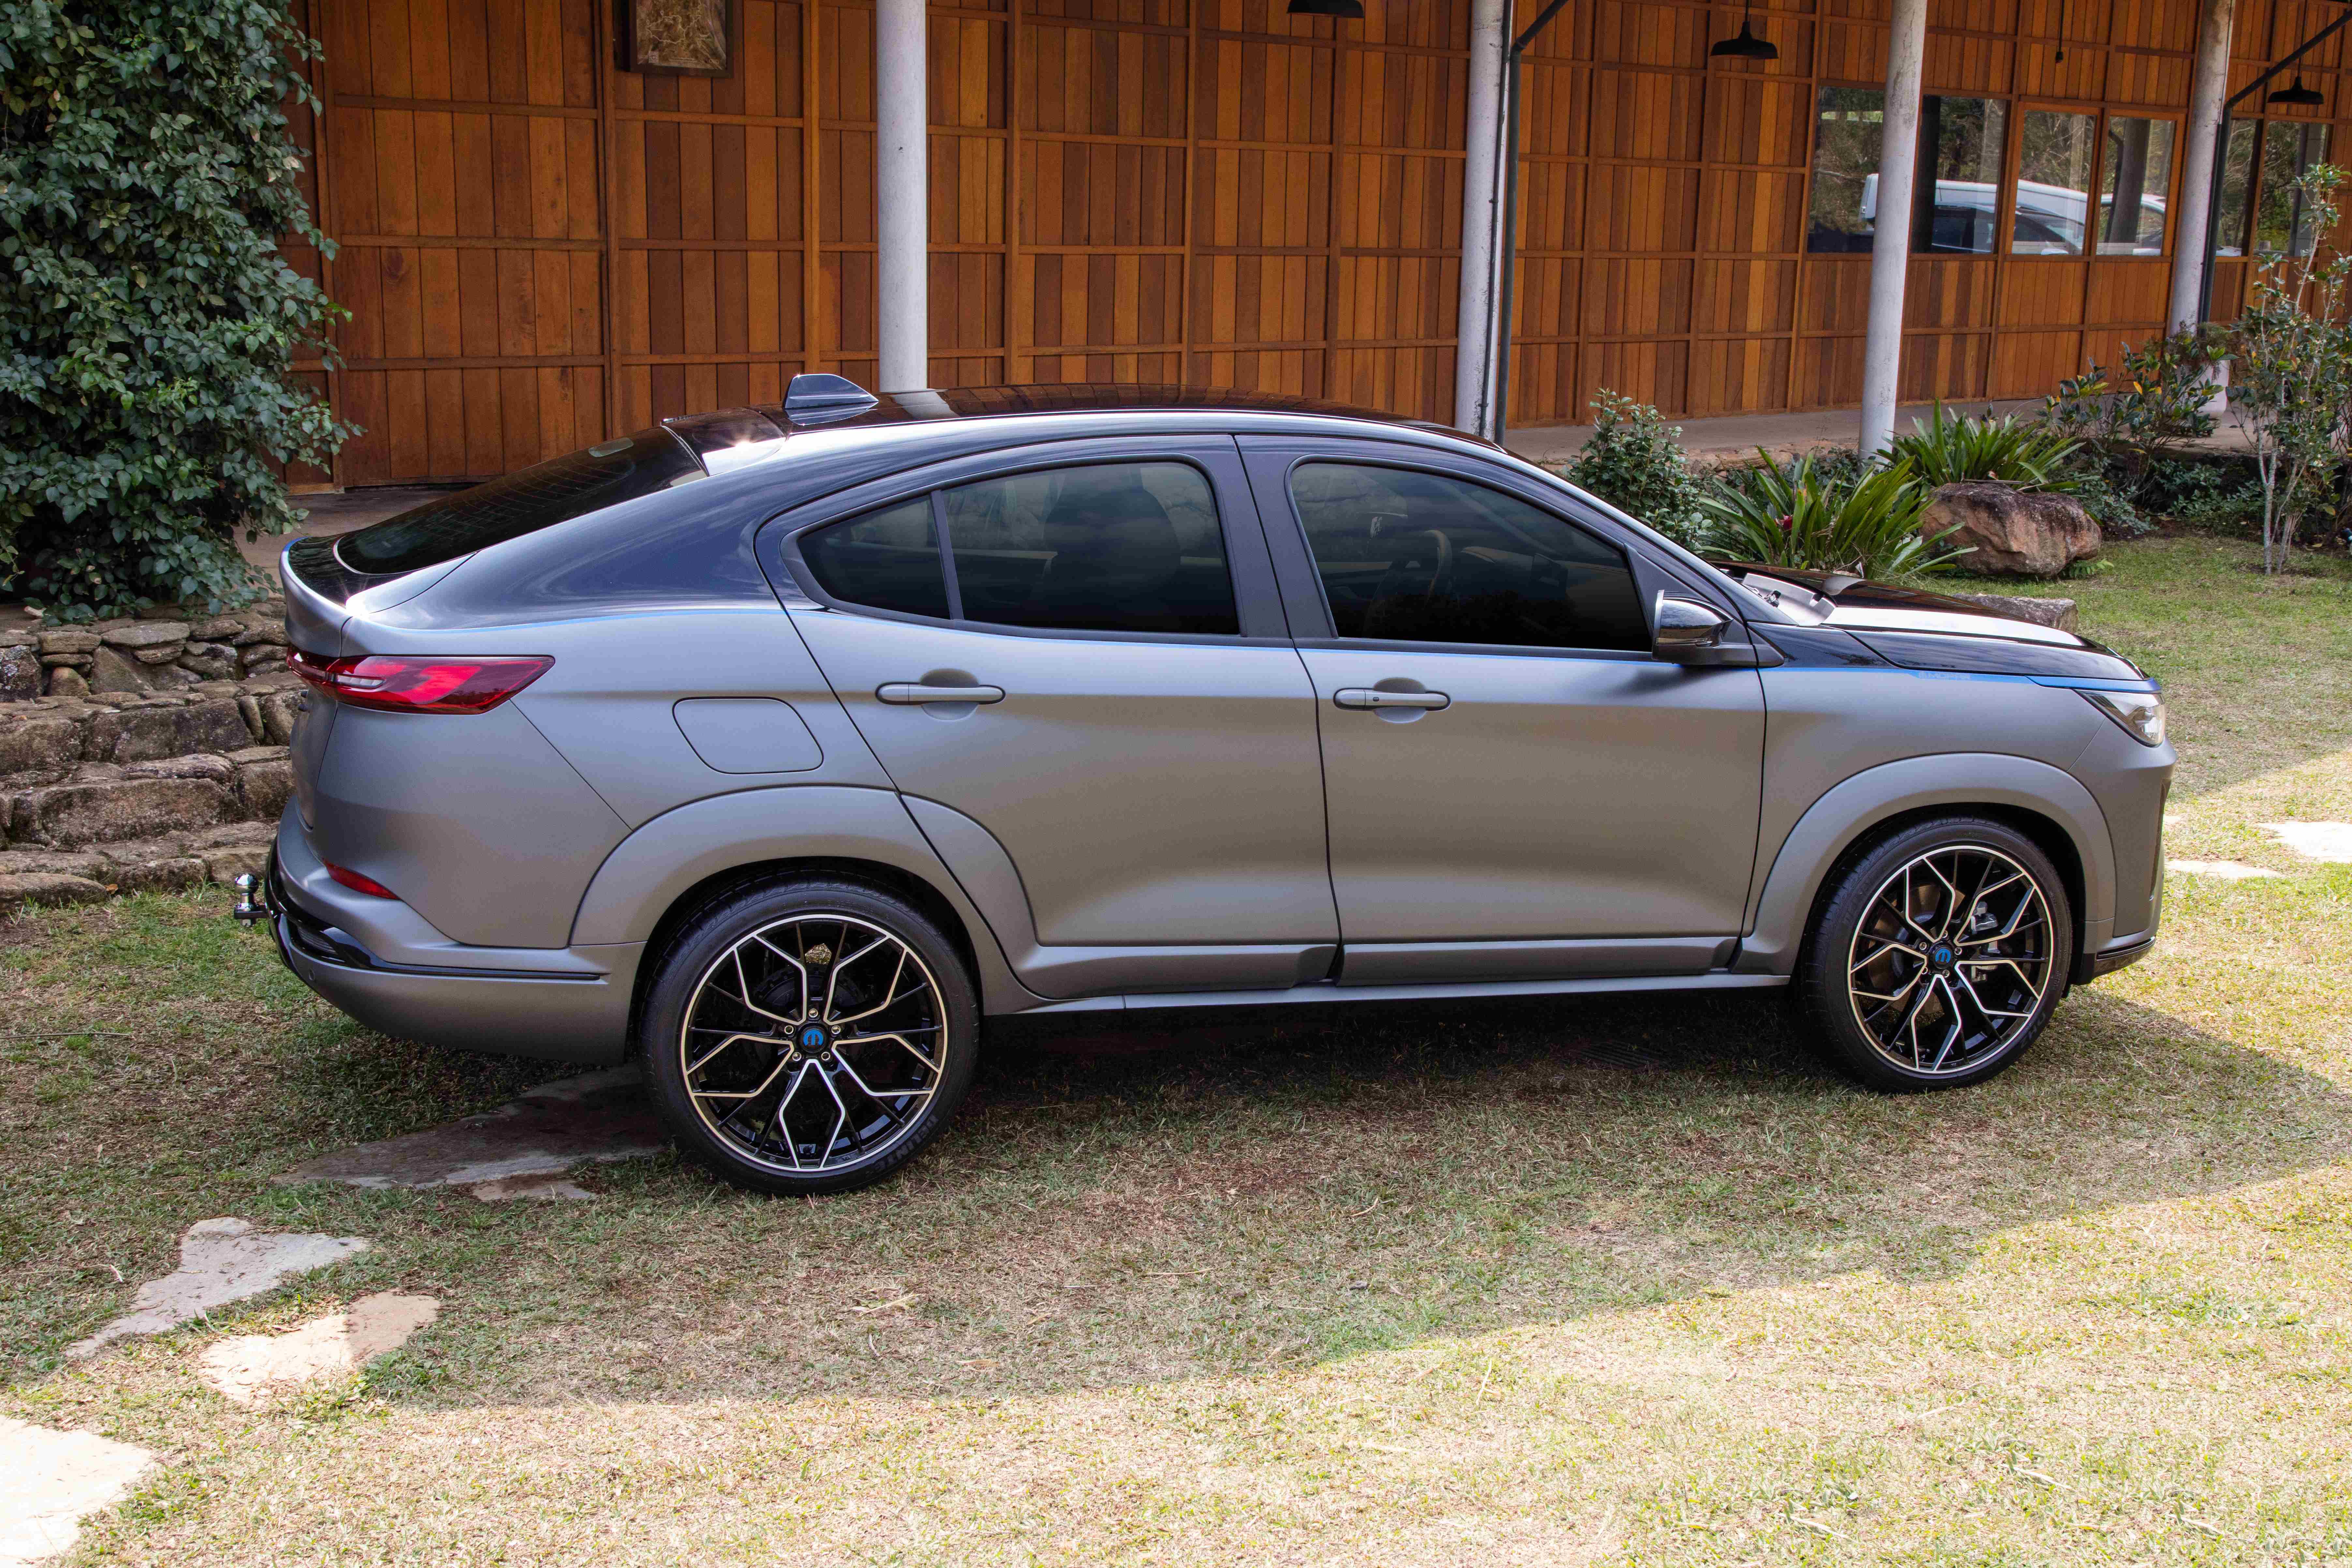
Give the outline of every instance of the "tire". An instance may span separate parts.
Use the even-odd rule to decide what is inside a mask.
[[[1979,1083],[2007,1068],[2034,1042],[2066,989],[2074,943],[2074,916],[2063,879],[2042,850],[2012,827],[1980,817],[1951,816],[1918,823],[1892,834],[1833,872],[1800,958],[1794,989],[1817,1047],[1832,1065],[1865,1086],[1886,1092],[1912,1092]]]
[[[772,1194],[812,1194],[863,1188],[896,1173],[940,1133],[969,1088],[976,1060],[980,1017],[973,982],[957,950],[934,921],[900,899],[862,883],[830,879],[760,883],[722,895],[690,917],[660,957],[639,1017],[639,1039],[656,1102],[680,1149],[736,1186]]]

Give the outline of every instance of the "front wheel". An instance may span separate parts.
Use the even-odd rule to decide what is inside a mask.
[[[897,898],[858,883],[829,880],[761,884],[722,898],[694,915],[667,948],[646,997],[639,1035],[657,1102],[680,1146],[735,1185],[772,1194],[816,1194],[870,1185],[900,1169],[940,1131],[970,1085],[976,1058],[978,1011],[972,983],[956,950],[932,921]]]
[[[1825,1055],[1851,1078],[1885,1091],[1910,1091],[1977,1083],[2004,1069],[2032,1044],[2064,992],[2074,922],[2065,884],[2046,855],[2030,839],[2002,823],[1953,816],[1918,824],[1894,834],[1846,868],[1822,902],[1796,978],[1801,1002]]]

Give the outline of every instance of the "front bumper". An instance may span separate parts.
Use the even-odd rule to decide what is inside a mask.
[[[308,843],[289,844],[289,835],[300,835],[299,822],[289,811],[259,879],[246,890],[235,918],[268,924],[282,960],[311,990],[359,1022],[383,1034],[446,1047],[593,1066],[617,1065],[627,1054],[637,946],[551,950],[545,958],[570,963],[573,972],[403,963],[384,961],[326,912],[306,906],[285,873],[289,849],[307,859]],[[466,957],[489,958],[488,950],[475,950]]]

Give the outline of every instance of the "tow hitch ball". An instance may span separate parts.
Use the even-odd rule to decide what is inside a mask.
[[[238,901],[232,911],[233,918],[241,922],[251,923],[268,921],[273,912],[268,904],[266,892],[259,879],[250,872],[235,877],[232,883],[238,895]]]

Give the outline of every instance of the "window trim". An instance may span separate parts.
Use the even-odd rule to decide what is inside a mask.
[[[1654,598],[1648,557],[1630,541],[1620,540],[1514,488],[1447,467],[1382,453],[1347,454],[1313,450],[1278,453],[1281,485],[1299,553],[1293,567],[1304,573],[1320,618],[1317,636],[1299,635],[1293,639],[1299,647],[1489,657],[1546,658],[1650,664],[1659,663],[1654,648],[1633,650],[1534,645],[1442,642],[1339,636],[1328,598],[1296,496],[1294,483],[1297,469],[1314,463],[1388,468],[1475,485],[1516,500],[1620,553],[1634,584],[1637,607],[1645,626],[1653,630],[1651,605]]]
[[[763,568],[782,567],[780,596],[788,611],[835,613],[978,634],[1076,642],[1118,641],[1217,647],[1291,646],[1273,563],[1264,553],[1263,525],[1232,434],[1189,432],[1170,437],[1093,437],[973,454],[891,475],[773,516],[759,530],[773,557],[762,559]],[[823,529],[920,498],[929,500],[940,542],[943,576],[953,593],[952,542],[947,529],[941,493],[950,489],[1051,469],[1158,461],[1182,462],[1198,471],[1209,488],[1225,552],[1239,630],[1236,634],[1030,627],[955,616],[946,619],[839,599],[824,587],[801,554],[800,540]],[[1223,486],[1211,453],[1233,459],[1235,468]],[[949,608],[961,612],[961,595],[951,595]],[[795,603],[785,584],[805,602]]]

